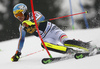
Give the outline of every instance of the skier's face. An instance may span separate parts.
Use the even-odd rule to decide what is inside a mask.
[[[21,12],[18,13],[14,15],[19,21],[23,22],[23,21],[25,18],[24,14]]]
[[[20,16],[16,18],[20,21],[23,22],[25,18],[24,14],[23,16],[20,17]]]

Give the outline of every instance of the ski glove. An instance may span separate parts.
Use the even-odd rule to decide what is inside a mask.
[[[14,62],[19,60],[21,53],[17,51],[16,50],[16,54],[12,57],[11,56],[11,61],[13,61]]]

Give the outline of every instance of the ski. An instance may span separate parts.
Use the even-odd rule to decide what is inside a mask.
[[[73,59],[71,58],[80,59],[87,57],[91,57],[90,56],[89,54],[91,53],[77,53],[75,54],[71,54],[68,56],[59,57],[49,58],[43,58],[42,61],[43,64],[47,64],[56,62],[64,60]],[[96,55],[99,54],[100,54],[100,52],[99,50],[96,54]],[[90,55],[93,56],[95,55]]]
[[[90,53],[76,53],[74,56],[75,59],[79,59],[87,57],[94,56],[100,54],[100,51],[99,51],[94,55],[90,55]]]
[[[67,57],[67,55],[62,57],[58,57],[50,58],[44,58],[42,59],[42,63],[45,64],[52,63],[64,60],[67,60],[75,57],[73,56],[76,54],[69,54]]]
[[[89,52],[85,53],[77,53],[71,54],[61,57],[48,58],[44,58],[42,59],[42,63],[45,64],[56,62],[64,60],[73,59],[71,58],[79,59],[87,57],[94,56],[98,54],[100,54],[100,47],[99,49],[95,55],[90,55],[90,53]]]

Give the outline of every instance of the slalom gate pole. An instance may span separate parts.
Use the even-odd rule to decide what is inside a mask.
[[[52,57],[47,48],[40,34],[37,23],[35,16],[33,3],[33,0],[30,0],[31,4],[31,7],[32,11],[35,24],[37,31],[42,43],[48,54],[51,59]]]
[[[48,19],[49,21],[62,18],[68,17],[81,14],[87,13],[87,11],[79,13],[68,15],[59,17],[50,19]]]
[[[21,57],[20,58],[26,57],[37,53],[44,51],[44,49],[41,50],[28,54]]]
[[[41,23],[46,21],[50,21],[62,18],[73,16],[81,14],[89,13],[86,11],[84,12],[82,12],[69,15],[58,17],[49,19],[42,21],[36,23]]]
[[[86,16],[87,15],[83,14],[84,19],[87,30],[89,28],[87,18],[86,20]],[[81,7],[83,12],[84,12],[84,8],[81,2],[81,0],[79,0],[80,4]]]
[[[72,23],[72,29],[74,30],[75,29],[74,24],[74,19],[72,15],[71,17]],[[73,14],[72,11],[72,7],[71,0],[69,0],[70,6],[70,11],[71,15]]]

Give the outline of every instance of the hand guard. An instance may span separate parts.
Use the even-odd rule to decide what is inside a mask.
[[[20,57],[21,53],[17,51],[16,50],[16,54],[12,57],[11,56],[11,61],[14,61],[12,62],[17,61],[18,61]]]

